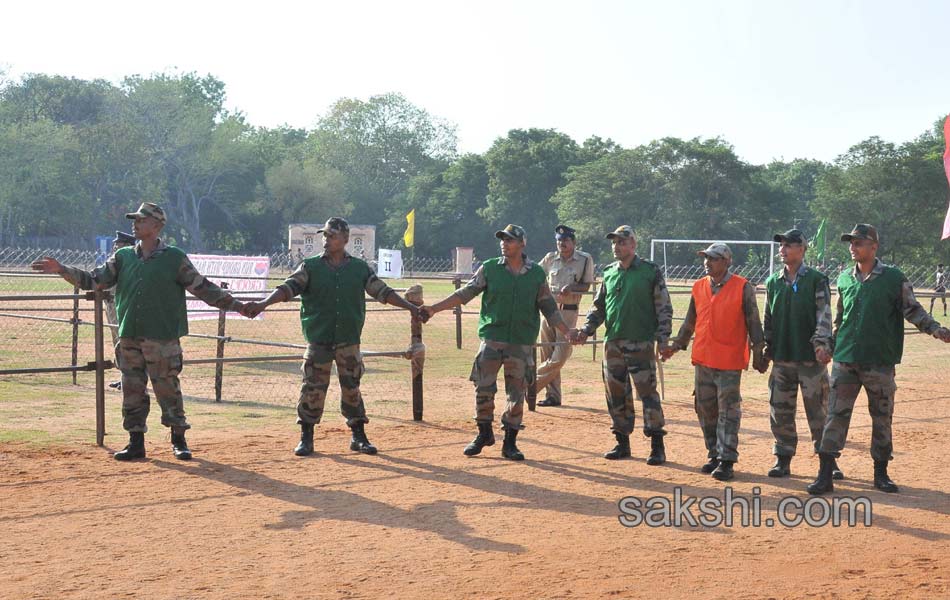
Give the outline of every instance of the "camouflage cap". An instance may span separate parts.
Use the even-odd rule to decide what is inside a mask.
[[[712,244],[704,250],[697,251],[697,255],[713,258],[717,258],[732,259],[732,252],[728,245],[717,242]]]
[[[555,229],[555,240],[570,239],[576,239],[576,233],[574,229],[568,226],[562,224],[558,224]]]
[[[628,225],[621,225],[611,232],[606,234],[605,238],[608,239],[620,238],[627,239],[636,239],[635,233],[632,227]]]
[[[773,237],[773,241],[781,243],[782,242],[789,244],[800,244],[805,245],[807,241],[802,231],[795,229],[791,229],[781,234],[775,234]]]
[[[505,237],[521,241],[525,241],[525,229],[519,225],[509,224],[503,229],[495,232],[495,237],[500,239]]]
[[[317,230],[317,233],[322,233],[326,231],[333,233],[345,234],[349,235],[349,224],[344,218],[338,217],[332,217],[326,221],[326,222],[322,228]]]
[[[125,232],[119,231],[115,231],[115,237],[113,240],[113,245],[134,245],[136,242],[134,235]]]
[[[144,201],[136,212],[128,213],[125,215],[127,219],[133,219],[145,217],[153,217],[164,225],[166,222],[166,217],[163,209],[154,203]]]
[[[849,242],[853,239],[867,239],[876,243],[879,242],[878,233],[875,227],[868,224],[856,224],[851,233],[842,234],[840,239],[844,242]]]

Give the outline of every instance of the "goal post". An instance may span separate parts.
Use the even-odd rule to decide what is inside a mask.
[[[772,240],[726,240],[694,239],[651,239],[650,260],[653,262],[658,262],[658,258],[656,255],[657,246],[659,245],[662,253],[662,263],[664,275],[668,272],[667,257],[667,244],[687,244],[706,245],[714,243],[724,243],[731,246],[736,245],[769,246],[769,274],[771,275],[774,271],[776,250],[779,243]]]

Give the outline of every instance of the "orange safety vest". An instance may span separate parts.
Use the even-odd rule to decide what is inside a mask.
[[[744,370],[748,368],[749,358],[748,330],[746,326],[742,303],[743,290],[747,279],[734,274],[714,296],[711,290],[711,279],[707,276],[697,281],[692,288],[692,297],[696,314],[695,340],[692,350],[692,365],[700,365],[721,370]]]

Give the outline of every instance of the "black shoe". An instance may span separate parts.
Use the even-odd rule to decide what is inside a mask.
[[[505,432],[505,436],[502,448],[502,456],[511,460],[518,461],[523,461],[525,457],[521,451],[516,447],[516,439],[519,430],[511,427],[506,427]]]
[[[874,487],[886,493],[898,493],[899,489],[897,485],[888,477],[887,469],[888,461],[882,461],[874,460]]]
[[[294,450],[294,454],[298,456],[307,456],[313,453],[314,449],[314,444],[313,440],[314,436],[314,424],[310,423],[301,423],[301,432],[300,441]]]
[[[734,474],[733,461],[728,461],[722,460],[716,468],[712,472],[712,477],[720,481],[728,481],[734,479]]]
[[[777,455],[775,464],[767,473],[769,477],[777,478],[790,476],[790,462],[792,457],[790,456]]]
[[[814,495],[818,495],[834,491],[832,471],[832,466],[834,463],[835,458],[832,454],[819,453],[820,465],[819,472],[815,481],[807,486],[807,493]]]
[[[604,458],[611,460],[616,460],[631,457],[631,452],[629,439],[629,435],[617,432],[613,433],[617,441],[617,445],[612,450],[605,453]]]
[[[352,438],[350,446],[351,450],[360,452],[365,454],[374,455],[378,452],[377,448],[370,443],[365,433],[364,423],[360,422],[351,426],[352,434]]]
[[[554,407],[561,406],[561,401],[550,396],[548,396],[543,400],[537,403],[537,406],[548,407]]]
[[[185,437],[185,430],[174,430],[173,428],[171,439],[174,456],[180,460],[189,460],[192,458],[192,454],[187,445]]]
[[[720,461],[715,457],[710,457],[707,462],[701,468],[701,472],[706,473],[712,473],[719,465]]]
[[[113,454],[114,459],[122,461],[128,461],[146,457],[144,442],[144,432],[130,432],[128,445],[122,450]]]
[[[109,387],[117,390],[121,390],[122,388],[122,384],[121,380],[110,383],[108,386]]]
[[[832,459],[832,476],[833,480],[844,480],[844,475],[838,466],[835,459]]]
[[[663,434],[653,434],[651,437],[651,452],[646,462],[649,465],[654,466],[663,464],[666,460]]]
[[[492,427],[492,423],[477,423],[479,433],[465,448],[463,452],[466,456],[474,456],[479,454],[484,447],[495,445],[495,440]]]

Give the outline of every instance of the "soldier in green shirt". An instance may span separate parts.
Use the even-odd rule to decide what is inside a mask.
[[[368,441],[364,426],[368,421],[359,385],[364,369],[360,347],[361,334],[365,320],[365,295],[369,294],[379,302],[405,308],[415,318],[419,318],[419,310],[379,279],[366,262],[347,253],[345,248],[349,237],[349,225],[345,219],[333,216],[317,233],[323,233],[323,253],[304,260],[282,285],[278,286],[263,302],[248,302],[243,313],[252,318],[271,305],[301,296],[301,324],[308,346],[302,367],[304,378],[297,407],[301,436],[294,452],[298,457],[313,454],[314,425],[321,421],[330,380],[332,363],[336,362],[341,391],[341,411],[352,431],[351,450],[374,455],[378,449]]]
[[[637,241],[633,229],[626,224],[605,235],[611,241],[616,261],[604,269],[604,278],[582,329],[574,332],[574,341],[578,344],[594,333],[599,325],[606,322],[606,332],[604,341],[603,376],[614,435],[618,441],[616,447],[604,455],[607,459],[629,458],[631,454],[629,437],[634,430],[635,414],[633,399],[633,388],[642,403],[644,435],[651,438],[651,452],[646,464],[659,465],[665,463],[664,430],[665,423],[660,397],[657,391],[656,344],[665,349],[672,331],[673,310],[663,274],[657,265],[636,255]]]
[[[772,274],[765,282],[767,293],[763,325],[765,344],[764,356],[766,361],[774,361],[769,378],[770,424],[774,439],[775,464],[768,472],[769,477],[786,477],[790,475],[790,462],[796,451],[798,439],[795,422],[796,404],[799,386],[815,451],[818,451],[827,410],[829,383],[826,364],[831,360],[832,326],[829,283],[826,275],[804,264],[807,242],[801,230],[794,229],[774,236],[774,241],[780,243],[779,252],[784,264],[783,269]],[[842,479],[843,475],[835,463],[832,471],[835,479]]]
[[[434,305],[422,307],[424,320],[438,312],[465,304],[483,292],[479,323],[479,336],[482,341],[469,378],[476,384],[476,421],[479,433],[463,452],[468,456],[478,455],[484,447],[495,443],[492,427],[494,415],[494,398],[497,391],[497,374],[504,365],[507,406],[500,420],[505,433],[502,455],[510,460],[524,460],[524,455],[516,446],[517,433],[522,427],[523,406],[527,385],[534,383],[527,380],[540,327],[539,311],[543,313],[549,324],[567,337],[571,331],[565,324],[547,283],[544,270],[524,254],[526,241],[524,228],[510,224],[494,234],[500,241],[502,257],[485,260],[468,284]]]
[[[833,464],[844,447],[855,401],[862,387],[866,390],[872,425],[871,455],[874,462],[874,487],[888,493],[898,493],[898,487],[889,477],[887,469],[893,450],[891,429],[896,388],[895,365],[901,362],[904,334],[903,323],[905,319],[920,330],[944,342],[950,342],[950,330],[939,325],[916,300],[912,286],[903,273],[894,267],[887,266],[876,257],[879,241],[877,229],[867,224],[856,224],[852,232],[841,236],[841,240],[849,243],[851,256],[855,263],[854,268],[842,272],[837,280],[838,296],[834,325],[834,351],[828,412],[819,447],[820,468],[816,480],[806,488],[810,494],[820,494],[833,491]]]
[[[177,458],[187,460],[192,456],[185,439],[185,431],[191,427],[186,420],[178,375],[182,367],[182,353],[179,338],[188,333],[185,290],[213,307],[233,311],[242,311],[243,305],[229,294],[200,275],[182,250],[166,244],[158,237],[167,221],[164,211],[154,203],[145,202],[136,212],[125,215],[133,221],[133,234],[138,241],[135,246],[119,249],[100,267],[91,272],[64,266],[49,256],[32,263],[33,270],[58,274],[71,283],[87,290],[115,287],[116,312],[119,325],[119,367],[122,373],[123,426],[129,433],[129,445],[113,455],[116,460],[129,460],[145,457],[144,437],[149,406],[147,387],[149,379],[162,411],[161,424],[171,428],[173,452]]]

